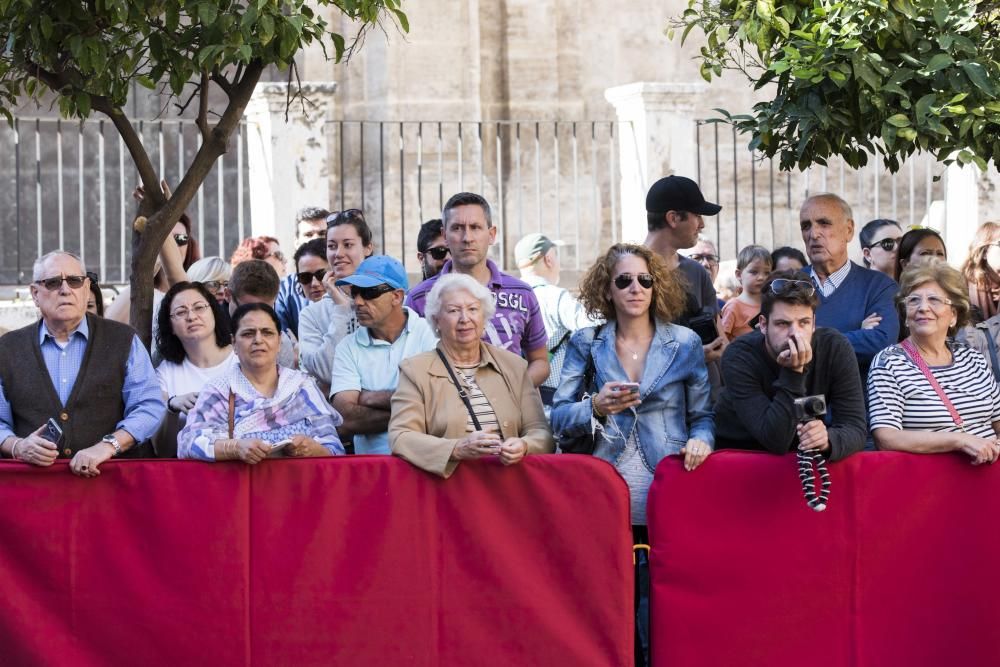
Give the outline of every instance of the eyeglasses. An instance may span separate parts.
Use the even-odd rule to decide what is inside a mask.
[[[437,260],[441,260],[445,259],[450,252],[450,249],[446,246],[439,246],[435,247],[429,248],[425,251],[425,254],[429,254],[433,259]]]
[[[73,275],[69,276],[52,277],[35,281],[35,283],[42,286],[49,291],[55,291],[61,288],[62,283],[65,281],[71,289],[79,289],[83,286],[88,276]]]
[[[332,213],[326,218],[327,229],[352,220],[358,220],[365,222],[364,212],[360,209],[352,208],[338,212]]]
[[[890,238],[886,238],[864,247],[868,249],[871,249],[877,246],[887,252],[891,252],[896,249],[897,244],[899,243],[899,239]]]
[[[620,290],[628,289],[636,279],[640,286],[645,289],[651,289],[654,283],[654,279],[652,275],[648,273],[642,273],[635,275],[628,273],[623,273],[614,278],[614,285]]]
[[[710,254],[694,254],[689,256],[689,258],[697,262],[706,261],[712,263],[717,263],[720,261],[720,257],[718,255]]]
[[[271,257],[275,259],[279,262],[283,264],[286,262],[286,258],[281,250],[276,250],[269,253],[266,257]]]
[[[322,283],[323,279],[327,272],[327,269],[320,269],[313,272],[301,272],[297,273],[297,279],[300,284],[304,286],[308,286],[315,280]]]
[[[936,311],[952,304],[952,300],[935,295],[929,295],[925,297],[921,295],[913,294],[902,300],[907,310],[915,310],[921,307],[922,304],[926,302],[931,309]]]
[[[173,234],[174,242],[179,246],[183,246],[189,244],[190,236],[187,234],[180,233],[178,234]]]
[[[369,301],[377,298],[384,294],[395,291],[395,288],[385,284],[369,287],[360,287],[353,285],[350,288],[352,298],[356,298],[360,296],[362,300]]]
[[[199,302],[189,307],[180,307],[171,312],[170,315],[171,319],[180,320],[187,319],[190,314],[199,319],[201,319],[212,306],[204,302]]]
[[[771,292],[779,296],[784,295],[794,290],[799,290],[803,292],[805,296],[810,297],[814,295],[816,290],[815,285],[808,281],[788,279],[775,279],[770,284],[769,288]]]
[[[228,281],[211,280],[213,281],[205,281],[201,283],[205,288],[214,294],[218,292],[221,288],[222,289],[228,288]]]

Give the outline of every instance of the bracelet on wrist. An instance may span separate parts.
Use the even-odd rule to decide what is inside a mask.
[[[11,458],[14,460],[18,460],[16,454],[16,449],[19,444],[23,441],[23,438],[17,438],[13,444],[11,448]]]
[[[591,395],[591,399],[592,413],[596,418],[600,419],[605,417],[606,415],[599,410],[596,403],[596,394]]]

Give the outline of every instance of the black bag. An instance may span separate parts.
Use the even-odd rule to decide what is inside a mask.
[[[557,441],[559,448],[563,453],[586,454],[593,454],[595,447],[595,442],[593,432],[589,431],[581,435],[573,437],[562,435],[558,436]],[[591,349],[588,349],[587,362],[583,376],[583,383],[580,396],[576,397],[578,400],[586,393],[594,381],[596,373],[592,350],[593,338],[591,344]],[[603,325],[599,325],[595,330],[594,339],[599,335]]]

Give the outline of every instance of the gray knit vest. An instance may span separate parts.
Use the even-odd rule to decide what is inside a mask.
[[[24,438],[54,417],[63,430],[64,442],[60,445],[59,456],[65,458],[97,443],[105,435],[112,433],[124,414],[125,407],[122,393],[134,331],[130,326],[87,314],[89,336],[82,364],[66,405],[62,405],[44,362],[39,343],[39,321],[0,337],[0,378],[3,384],[3,392],[12,409],[14,433]]]

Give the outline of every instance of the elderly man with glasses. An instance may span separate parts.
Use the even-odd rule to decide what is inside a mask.
[[[722,360],[724,387],[716,407],[716,447],[761,450],[782,454],[797,449],[808,452],[818,452],[830,460],[838,460],[863,448],[866,440],[866,414],[860,376],[853,349],[845,336],[834,329],[816,326],[817,290],[807,273],[792,271],[779,271],[771,274],[763,288],[758,330],[737,338],[727,347]],[[806,398],[825,396],[826,408],[825,420],[809,413]]]
[[[336,348],[330,391],[333,406],[345,420],[338,430],[342,438],[353,435],[354,451],[358,454],[391,454],[387,431],[390,414],[390,400],[398,385],[400,363],[407,358],[434,349],[437,341],[428,323],[413,310],[403,305],[408,282],[404,267],[398,260],[384,255],[377,255],[365,259],[354,274],[338,280],[336,285],[349,287],[359,327],[354,333],[347,336]]]
[[[158,428],[166,408],[148,352],[130,327],[85,313],[90,281],[80,257],[64,251],[53,251],[36,260],[33,270],[32,297],[41,314],[41,320],[0,338],[0,454],[37,466],[50,466],[59,458],[70,458],[70,470],[81,477],[96,477],[103,462],[115,456],[141,457],[153,455],[146,442]]]

